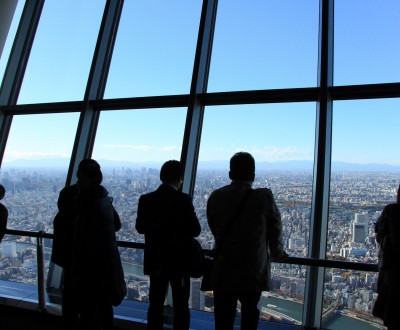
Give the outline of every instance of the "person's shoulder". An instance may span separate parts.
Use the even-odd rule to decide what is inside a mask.
[[[395,214],[400,216],[400,203],[393,203],[385,206],[382,213],[387,214]]]
[[[269,198],[273,198],[273,194],[271,189],[267,188],[255,188],[257,189],[253,189],[255,194],[261,196],[263,196]]]
[[[141,196],[140,194],[139,200],[146,200],[150,199],[155,195],[156,191],[152,191],[152,192],[142,194]]]
[[[224,186],[223,186],[212,191],[211,194],[212,195],[217,195],[221,193],[223,193],[227,191],[231,190],[231,185],[226,185]]]

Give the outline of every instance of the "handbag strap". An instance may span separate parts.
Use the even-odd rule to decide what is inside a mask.
[[[222,244],[227,236],[227,235],[233,224],[239,217],[239,216],[247,201],[254,189],[250,188],[245,192],[245,194],[240,203],[237,207],[233,216],[229,222],[225,230],[224,234],[219,241],[219,243],[216,247],[214,251],[214,255],[215,257],[217,253],[221,248]]]

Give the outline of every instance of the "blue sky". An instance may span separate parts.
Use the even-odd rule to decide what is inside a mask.
[[[256,1],[219,0],[219,4],[208,88],[209,92],[297,87],[313,87],[317,86],[318,38],[318,0],[295,1],[291,0]],[[178,94],[189,93],[201,6],[200,0],[142,1],[126,0],[117,38],[104,98]],[[18,104],[82,100],[105,1],[95,0],[48,1],[45,5],[18,102]],[[260,161],[313,160],[316,103],[304,103],[208,107],[205,111],[200,154],[200,160],[227,160],[236,150],[248,150]],[[335,0],[335,31],[334,84],[341,85],[400,82],[400,44],[397,39],[400,34],[400,2],[395,0]],[[142,161],[162,161],[166,159],[179,158],[187,109],[151,109],[104,112],[100,119],[93,157],[99,159]],[[400,119],[400,101],[396,99],[383,99],[334,102],[332,160],[362,163],[386,163],[400,165],[398,130]],[[21,158],[68,157],[71,152],[79,114],[59,114],[55,115],[15,116],[3,162]],[[1,79],[11,44],[9,39],[0,64]],[[10,33],[10,40],[15,30],[15,24]]]

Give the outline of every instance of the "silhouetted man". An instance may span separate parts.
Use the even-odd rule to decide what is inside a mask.
[[[280,260],[286,256],[282,243],[282,227],[280,213],[274,200],[271,190],[265,188],[255,189],[251,188],[255,175],[255,162],[250,153],[240,152],[231,157],[229,177],[233,181],[228,185],[216,190],[210,195],[207,205],[207,215],[209,226],[214,236],[217,251],[216,262],[216,272],[217,282],[214,291],[214,306],[215,330],[233,329],[236,312],[237,300],[241,302],[241,330],[255,330],[258,326],[259,315],[258,304],[262,291],[270,289],[270,257],[275,260]],[[241,210],[238,210],[238,205],[242,205]]]
[[[161,184],[156,191],[141,196],[139,200],[136,223],[136,230],[145,236],[144,267],[144,274],[150,275],[150,286],[149,299],[150,303],[148,311],[147,329],[163,329],[163,315],[164,303],[169,283],[171,285],[174,310],[174,330],[184,329],[189,330],[190,314],[188,304],[190,292],[190,278],[185,267],[186,254],[191,244],[191,238],[199,235],[201,230],[190,196],[179,191],[181,187],[183,175],[183,169],[181,163],[175,160],[169,160],[162,167],[160,173]]]

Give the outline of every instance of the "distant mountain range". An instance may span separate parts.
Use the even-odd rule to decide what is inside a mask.
[[[31,169],[35,168],[39,169],[58,168],[66,168],[69,164],[69,158],[48,158],[35,160],[27,159],[21,159],[2,164],[2,168],[6,169],[13,168],[27,168]],[[400,172],[400,165],[395,165],[372,163],[364,164],[341,162],[332,162],[332,171],[339,171],[388,172]],[[272,170],[276,171],[283,170],[292,170],[311,171],[313,167],[313,161],[284,161],[280,162],[256,162],[256,170]],[[150,168],[160,168],[162,164],[161,162],[137,162],[101,160],[99,162],[103,169],[112,168],[118,168],[122,167],[139,168],[145,167]],[[200,161],[198,165],[199,169],[208,170],[226,170],[229,166],[229,160],[223,161]]]

